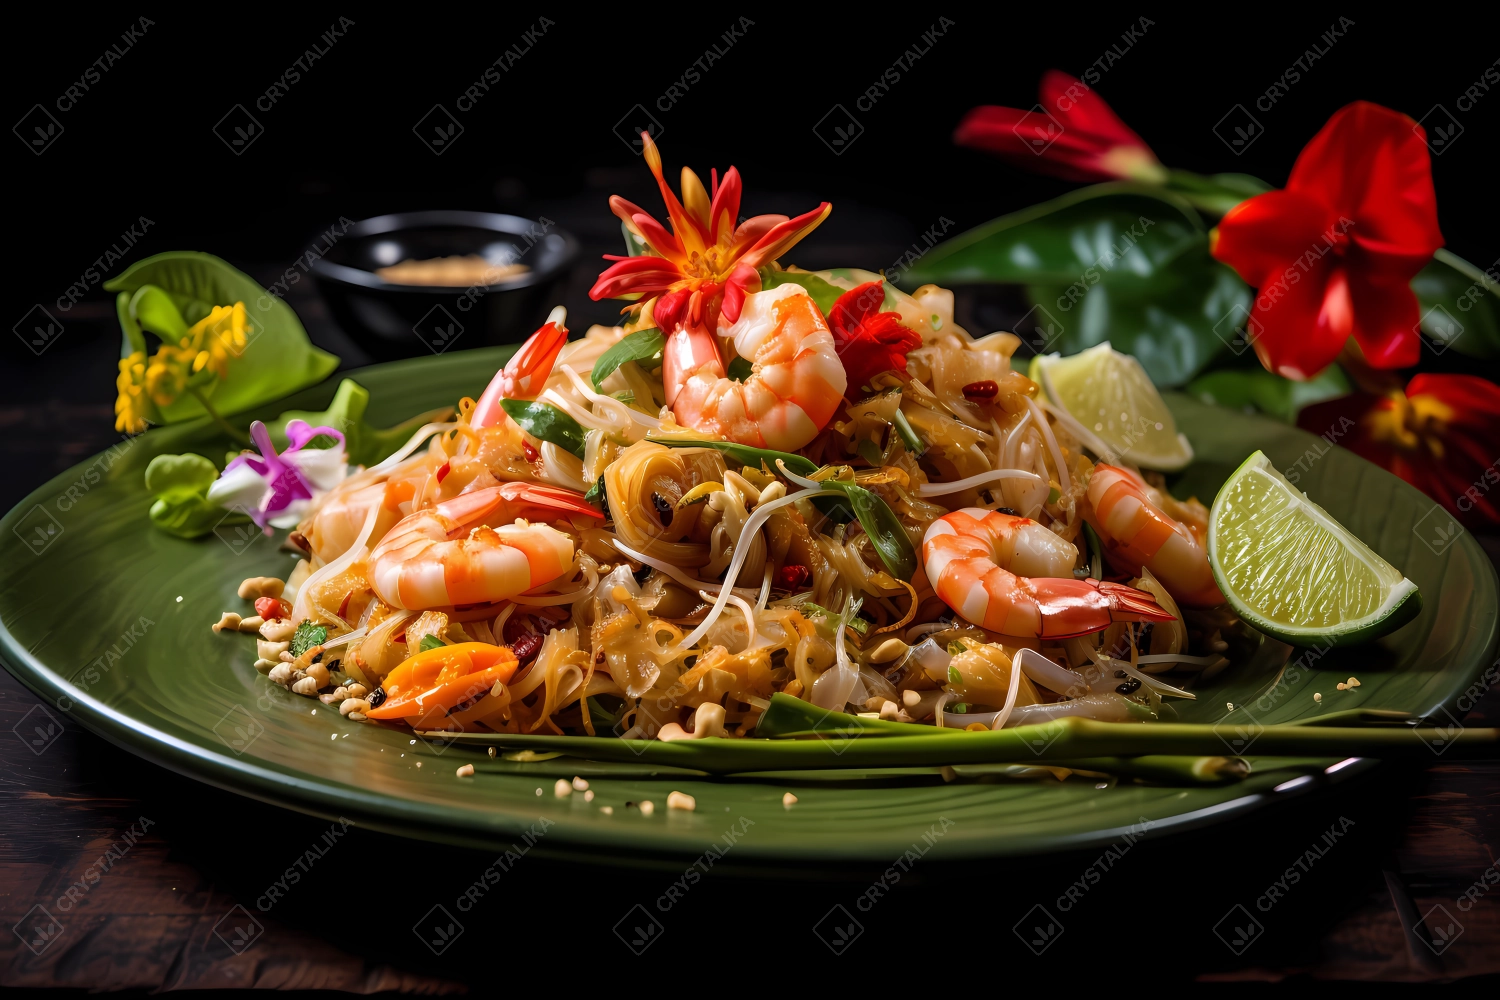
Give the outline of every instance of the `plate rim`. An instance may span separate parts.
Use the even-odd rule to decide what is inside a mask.
[[[534,820],[515,810],[461,810],[465,824],[433,823],[428,805],[303,773],[291,773],[195,744],[115,709],[79,689],[21,645],[0,616],[0,661],[25,687],[89,731],[155,765],[224,790],[273,805],[324,818],[352,818],[357,825],[399,836],[478,848],[493,847],[500,836],[519,834]],[[650,827],[590,825],[560,817],[554,820],[565,835],[559,856],[599,855],[601,848],[629,851],[617,863],[639,865],[699,854],[696,835]],[[1125,830],[1111,827],[1051,837],[1044,845],[1027,838],[1005,841],[968,840],[952,852],[942,851],[943,860],[1038,856],[1109,845]],[[1165,835],[1217,825],[1232,817],[1298,797],[1260,786],[1253,775],[1243,794],[1152,822]],[[888,856],[892,847],[883,842],[852,846],[813,842],[790,845],[783,841],[763,846],[744,844],[738,853],[768,862],[793,860],[791,855],[821,864],[870,862]],[[1500,643],[1500,575],[1472,533],[1465,529],[1459,542],[1481,568],[1477,589],[1487,590],[1497,605],[1483,655],[1476,658],[1469,687],[1481,676]],[[290,400],[331,393],[341,380],[396,366],[441,364],[445,355],[427,359],[406,359],[332,373],[325,381],[254,410],[285,407]],[[37,486],[0,519],[0,524],[11,523],[54,491],[54,484],[72,482],[78,470],[96,463],[107,451],[89,457]],[[1362,758],[1363,764],[1344,768],[1325,779],[1343,780],[1379,769],[1381,761]],[[1457,704],[1467,689],[1450,693],[1426,714],[1445,709],[1461,719]],[[162,428],[188,435],[208,421],[198,420]],[[1325,785],[1315,780],[1291,789],[1299,794]],[[508,345],[467,352],[474,354],[514,350]],[[1385,475],[1392,474],[1350,452],[1350,456]],[[1247,416],[1225,408],[1225,415],[1239,419]],[[1282,425],[1311,439],[1316,437],[1296,427]]]

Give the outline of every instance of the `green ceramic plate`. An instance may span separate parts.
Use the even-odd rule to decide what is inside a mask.
[[[209,631],[222,610],[240,607],[235,588],[247,575],[286,575],[292,558],[265,538],[214,537],[186,543],[151,528],[141,474],[152,456],[166,452],[222,453],[226,443],[207,426],[185,425],[152,431],[51,481],[6,515],[0,533],[0,652],[9,668],[58,712],[146,759],[221,787],[291,808],[419,838],[498,847],[545,828],[538,850],[634,865],[695,858],[732,828],[736,862],[761,865],[888,859],[913,846],[946,858],[1033,853],[1109,843],[1145,819],[1158,831],[1210,825],[1361,771],[1359,764],[1323,777],[1319,763],[1260,760],[1247,781],[1218,788],[1169,788],[1078,780],[946,782],[928,767],[866,774],[839,771],[720,778],[629,763],[595,764],[564,758],[531,765],[491,760],[479,749],[418,743],[393,731],[355,723],[267,683],[254,671],[252,644]],[[1422,617],[1372,646],[1336,651],[1283,675],[1284,650],[1227,671],[1179,712],[1182,721],[1248,723],[1224,705],[1248,706],[1259,723],[1286,722],[1348,708],[1399,709],[1444,722],[1490,660],[1496,637],[1496,574],[1473,538],[1433,531],[1450,523],[1431,501],[1393,477],[1320,439],[1276,423],[1172,397],[1168,400],[1199,457],[1177,484],[1205,500],[1249,452],[1260,447],[1307,492],[1423,588]],[[480,391],[507,352],[490,349],[380,366],[355,375],[372,392],[371,421],[384,425]],[[267,407],[260,415],[325,406],[335,387],[333,381]],[[596,797],[554,797],[555,780],[588,776]],[[672,789],[696,796],[693,814],[664,808]],[[1364,683],[1348,693],[1334,687],[1352,673]],[[658,807],[650,817],[625,804],[645,799]],[[477,777],[459,780],[454,770],[475,763]],[[788,809],[781,799],[790,789],[800,800]]]

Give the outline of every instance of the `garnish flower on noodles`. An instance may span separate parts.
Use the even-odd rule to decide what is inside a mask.
[[[674,194],[663,176],[661,156],[650,136],[643,132],[644,157],[659,185],[672,228],[670,232],[644,210],[620,196],[611,196],[610,207],[636,239],[650,248],[653,254],[629,257],[606,256],[616,262],[599,276],[589,295],[595,300],[628,296],[657,297],[652,314],[658,327],[668,336],[680,327],[715,332],[721,317],[728,325],[737,321],[746,294],[758,290],[761,282],[756,269],[776,259],[814,230],[832,212],[829,202],[793,219],[778,215],[755,216],[737,225],[743,186],[737,168],[731,167],[720,182],[716,169],[712,171],[708,190],[692,170],[684,166],[681,177],[682,200]]]
[[[901,324],[899,312],[880,310],[885,300],[884,282],[872,280],[841,295],[829,311],[828,322],[833,333],[837,352],[847,375],[847,390],[852,394],[869,391],[875,376],[893,371],[906,376],[906,353],[922,345],[921,335]]]

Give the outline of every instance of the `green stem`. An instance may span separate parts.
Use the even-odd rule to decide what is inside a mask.
[[[1493,759],[1500,754],[1500,729],[1470,728],[1454,733],[1434,728],[1399,726],[1357,728],[1278,725],[1263,727],[1243,749],[1226,745],[1226,738],[1237,735],[1230,729],[1224,735],[1209,725],[1105,723],[1070,717],[1045,725],[1022,726],[998,731],[937,733],[864,738],[852,727],[845,739],[832,734],[813,739],[709,739],[667,741],[565,736],[515,736],[500,734],[440,734],[443,738],[479,746],[496,745],[542,751],[560,750],[573,756],[602,760],[631,760],[724,773],[748,771],[927,766],[1024,762],[1035,763],[1113,756],[1219,756],[1231,749],[1252,750],[1257,757],[1367,757],[1427,761],[1436,747],[1443,747],[1443,760]]]
[[[188,392],[200,403],[211,420],[235,441],[249,446],[252,442],[248,435],[227,422],[213,407],[206,396],[197,387],[189,387]]]

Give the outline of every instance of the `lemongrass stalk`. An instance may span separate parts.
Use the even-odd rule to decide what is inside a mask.
[[[1070,716],[1044,725],[976,732],[930,730],[924,735],[890,735],[874,739],[865,735],[877,720],[859,719],[844,732],[823,732],[820,738],[774,740],[709,738],[668,742],[573,736],[482,734],[437,734],[447,741],[566,752],[574,756],[603,760],[634,760],[722,773],[747,771],[959,765],[1024,761],[1034,763],[1112,756],[1222,756],[1227,747],[1219,732],[1208,725],[1105,723]],[[1471,727],[1453,734],[1443,730],[1405,726],[1355,728],[1275,725],[1262,728],[1252,743],[1256,757],[1361,757],[1428,760],[1433,744],[1442,743],[1446,760],[1492,759],[1500,755],[1500,729]]]

